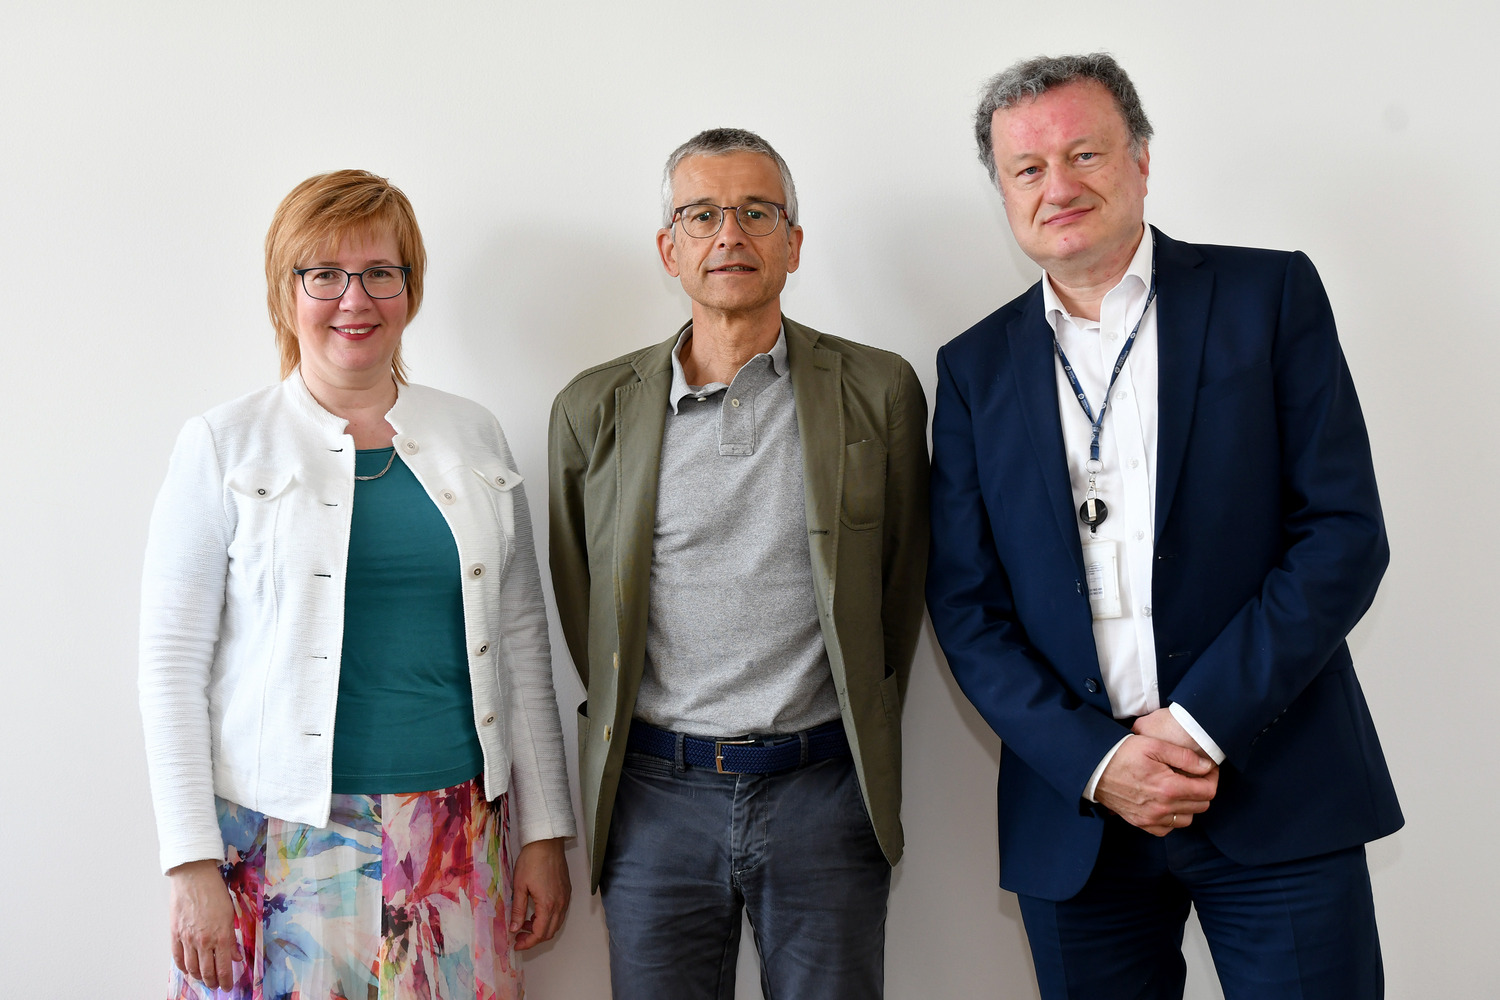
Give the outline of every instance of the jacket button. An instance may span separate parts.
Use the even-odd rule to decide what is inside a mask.
[[[615,651],[612,658],[613,664],[613,669],[618,671],[619,667],[619,652]]]
[[[506,480],[500,476],[496,476],[494,480],[495,484],[502,487],[506,484]]]
[[[484,726],[489,726],[494,724],[497,718],[495,713],[492,712],[487,714],[482,718],[481,723]]]
[[[1099,689],[1099,682],[1093,678],[1087,678],[1085,681],[1085,687],[1088,692],[1092,694],[1098,693]]]
[[[1076,581],[1076,587],[1077,593],[1081,595],[1085,594],[1085,587],[1083,581]]]
[[[415,454],[419,452],[420,448],[419,444],[413,439],[406,439],[401,446],[403,451],[408,454]]]
[[[265,496],[268,491],[264,488],[257,488],[255,493],[259,496]]]
[[[489,650],[491,646],[487,643],[482,643],[477,648],[475,652],[475,656],[484,656]]]
[[[606,742],[611,740],[612,734],[612,726],[606,725],[603,730],[603,738]]]
[[[469,568],[468,575],[472,578],[479,578],[483,576],[485,571],[483,564],[475,564]]]
[[[455,494],[450,490],[444,489],[439,492],[439,499],[445,504],[451,505],[455,502],[456,498]]]

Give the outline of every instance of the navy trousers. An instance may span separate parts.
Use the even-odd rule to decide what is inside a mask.
[[[748,914],[760,960],[762,989],[767,1000],[877,1000],[883,995],[884,931],[891,870],[874,836],[851,760],[827,760],[775,775],[728,775],[632,753],[626,756],[613,813],[601,884],[609,941],[613,995],[616,1000],[732,1000],[743,912]]]
[[[1226,1000],[1376,1000],[1384,995],[1384,977],[1364,846],[1268,866],[1242,866],[1223,856],[1197,827],[1190,826],[1158,839],[1111,816],[1094,871],[1080,894],[1061,903],[1023,896],[1019,897],[1043,1000],[1181,1000],[1187,968],[1180,948],[1189,907],[1196,907]]]

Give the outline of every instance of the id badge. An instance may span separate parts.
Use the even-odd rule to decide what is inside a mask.
[[[1087,590],[1093,620],[1118,618],[1122,616],[1119,570],[1119,547],[1117,542],[1112,540],[1095,540],[1083,544]]]

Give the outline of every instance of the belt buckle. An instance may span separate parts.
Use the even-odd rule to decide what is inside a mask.
[[[760,742],[754,739],[742,739],[738,740],[714,740],[714,756],[717,772],[721,774],[738,774],[743,772],[726,770],[723,763],[722,748],[726,746],[737,746],[754,745]]]

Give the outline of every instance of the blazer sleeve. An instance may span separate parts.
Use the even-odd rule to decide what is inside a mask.
[[[511,792],[521,846],[533,841],[577,835],[571,804],[564,747],[552,674],[552,661],[545,604],[534,545],[532,522],[524,485],[517,484],[512,490],[515,551],[499,592],[498,619],[502,624],[504,663],[510,675],[511,702],[507,721],[511,762]],[[515,470],[514,459],[497,422],[491,418],[492,433],[498,440],[497,456],[504,464]]]
[[[1370,605],[1390,557],[1368,438],[1352,379],[1340,347],[1331,306],[1312,262],[1300,252],[1288,256],[1271,358],[1284,516],[1284,552],[1255,596],[1240,609],[1188,669],[1171,694],[1236,764],[1244,764],[1252,742],[1307,686],[1341,649],[1346,637]]]
[[[139,692],[149,776],[160,844],[160,863],[163,871],[195,860],[223,860],[224,847],[217,819],[214,792],[208,690],[224,607],[232,525],[223,497],[223,477],[213,436],[206,420],[199,416],[188,423],[180,434],[151,517],[143,571],[139,648]]]
[[[589,682],[588,640],[590,608],[590,575],[586,529],[584,488],[589,456],[579,439],[564,400],[566,390],[555,399],[551,414],[548,438],[549,472],[549,566],[563,634],[577,672],[586,690]]]
[[[928,609],[950,668],[961,689],[1010,751],[1018,755],[1068,802],[1079,801],[1093,770],[1124,733],[1112,717],[1080,699],[1065,683],[1031,639],[1019,615],[1007,568],[999,556],[981,484],[989,477],[1004,477],[1005,471],[978,467],[969,377],[973,367],[954,355],[952,344],[938,353],[938,383],[934,408],[931,501],[932,547],[927,578]],[[1067,597],[1076,599],[1070,575]],[[1085,634],[1091,652],[1092,633]]]
[[[898,690],[904,699],[924,609],[923,586],[929,551],[929,458],[927,444],[927,405],[921,384],[910,364],[898,357],[896,387],[891,398],[888,420],[888,464],[885,487],[885,538],[883,544],[882,622],[887,670],[898,676]]]

